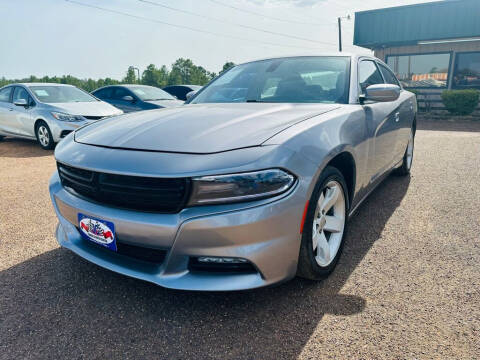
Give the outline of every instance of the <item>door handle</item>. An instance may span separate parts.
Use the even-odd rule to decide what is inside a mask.
[[[399,122],[400,118],[400,114],[401,113],[397,112],[395,114],[395,122]]]
[[[13,108],[9,108],[9,111],[13,111],[14,109]]]

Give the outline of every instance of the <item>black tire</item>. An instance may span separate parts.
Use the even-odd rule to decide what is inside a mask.
[[[345,180],[341,172],[337,169],[328,165],[321,174],[318,180],[310,199],[304,223],[297,271],[297,275],[301,277],[313,280],[320,280],[326,278],[334,269],[339,259],[343,249],[344,241],[347,231],[349,201],[347,188]],[[326,266],[321,266],[316,262],[313,246],[312,237],[315,213],[317,209],[317,203],[322,192],[331,181],[335,181],[341,185],[345,201],[345,207],[343,233],[340,241],[340,245],[336,254],[332,261]]]
[[[0,135],[0,141],[2,141],[5,137],[6,136]]]
[[[54,149],[55,145],[52,134],[48,126],[44,121],[41,121],[36,124],[35,131],[36,137],[39,144],[44,150],[49,150]]]
[[[395,169],[394,174],[398,176],[407,176],[410,174],[412,165],[413,164],[414,146],[414,142],[415,136],[413,128],[411,130],[411,137],[407,145],[402,162],[402,164],[399,168]],[[409,159],[409,150],[410,140],[411,140],[412,144],[411,153],[411,159]]]

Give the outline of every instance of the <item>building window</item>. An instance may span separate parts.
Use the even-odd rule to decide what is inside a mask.
[[[435,54],[401,55],[391,55],[387,56],[387,63],[394,72],[396,76],[401,82],[403,87],[412,88],[446,88],[448,83],[448,76],[451,53],[437,53]]]
[[[470,53],[459,53],[456,55],[455,66],[452,85],[453,88],[461,89],[464,88],[480,88],[480,52],[474,52]]]

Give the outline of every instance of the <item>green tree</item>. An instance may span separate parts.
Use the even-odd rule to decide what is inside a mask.
[[[209,72],[201,66],[197,66],[189,59],[180,58],[175,61],[170,72],[169,77],[168,83],[173,85],[174,84],[187,84],[204,85],[212,79],[216,75]]]
[[[216,74],[208,71],[201,66],[197,66],[189,59],[179,58],[172,65],[171,71],[164,65],[158,68],[153,64],[149,65],[142,74],[141,83],[147,85],[159,87],[163,87],[169,84],[191,84],[204,85],[214,78]],[[47,76],[39,77],[33,75],[20,79],[8,79],[4,77],[0,77],[0,87],[17,82],[37,82],[56,83],[71,84],[90,92],[102,86],[113,85],[120,83],[118,80],[110,78],[90,79],[81,79],[71,75],[53,76]],[[121,82],[134,83],[138,82],[133,67],[130,66]],[[224,65],[223,70],[234,64],[229,62]]]
[[[127,71],[126,74],[127,75],[123,78],[122,82],[129,84],[133,84],[137,82],[134,66],[130,66]]]
[[[142,75],[142,84],[147,85],[159,87],[163,87],[167,85],[169,75],[168,70],[164,65],[158,70],[154,64],[149,64]]]
[[[222,73],[228,70],[236,65],[235,63],[231,62],[226,62],[223,66],[223,67],[220,73]]]

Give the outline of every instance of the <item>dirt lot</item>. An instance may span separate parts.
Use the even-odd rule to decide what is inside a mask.
[[[47,191],[48,180],[55,167],[52,153],[43,151],[33,142],[9,139],[0,143],[0,359],[92,358],[167,359],[327,359],[479,359],[480,353],[480,123],[422,122],[419,126],[412,177],[408,178],[389,177],[361,208],[352,220],[344,254],[335,273],[326,281],[315,283],[297,279],[277,287],[238,293],[196,293],[171,291],[109,272],[85,261],[58,246],[53,236],[56,221]]]

